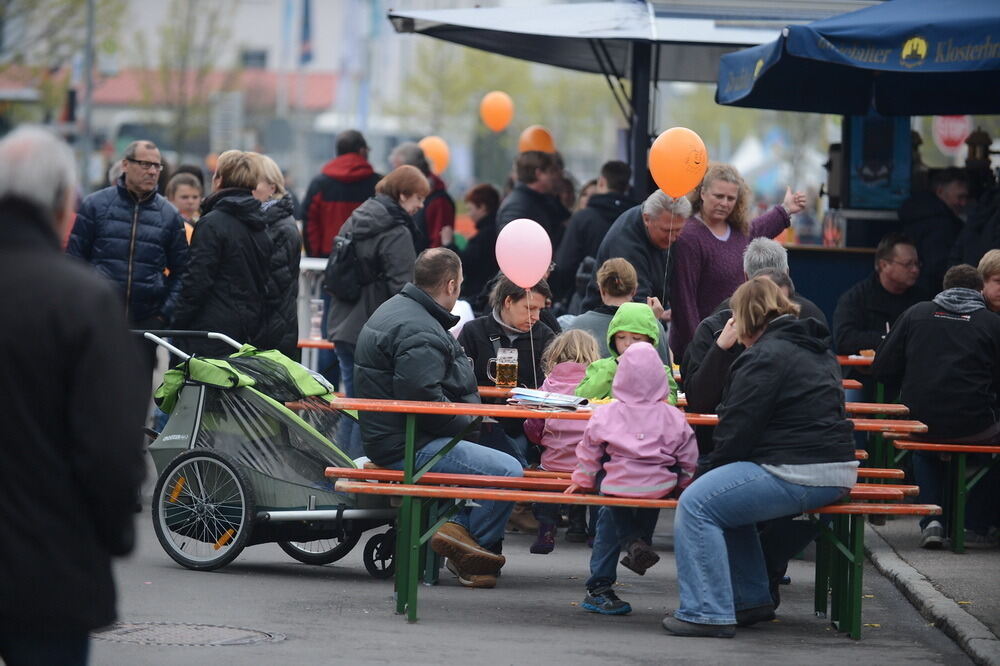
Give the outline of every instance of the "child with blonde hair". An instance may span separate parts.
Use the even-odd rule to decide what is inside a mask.
[[[665,401],[668,393],[667,372],[653,346],[641,340],[630,345],[620,356],[612,387],[615,401],[597,408],[585,428],[582,440],[576,449],[577,465],[566,493],[593,489],[605,495],[635,498],[662,498],[687,485],[694,476],[698,454],[695,436],[683,413]],[[587,611],[613,615],[630,613],[632,606],[618,598],[612,588],[616,580],[617,558],[622,548],[627,546],[633,567],[642,571],[659,559],[645,540],[651,535],[659,514],[658,508],[604,507],[600,509],[595,540],[590,562],[591,575],[587,582],[587,594],[581,606]]]
[[[540,390],[573,395],[574,390],[583,378],[589,364],[600,358],[597,342],[591,334],[581,330],[570,330],[555,337],[545,350],[541,360],[546,377]],[[542,447],[541,468],[548,471],[572,472],[576,466],[576,448],[582,437],[587,421],[557,419],[527,419],[523,428],[529,440]],[[535,504],[532,509],[539,524],[537,538],[530,548],[531,553],[548,555],[554,548],[559,507],[553,504]]]

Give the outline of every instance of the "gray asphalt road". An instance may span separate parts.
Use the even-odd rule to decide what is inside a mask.
[[[846,638],[812,613],[812,562],[793,561],[790,571],[794,584],[783,588],[783,603],[776,622],[739,631],[735,640],[670,638],[658,624],[665,610],[677,606],[676,575],[670,550],[670,512],[664,512],[655,545],[664,558],[643,577],[621,572],[619,594],[635,607],[632,616],[602,617],[579,610],[590,550],[584,545],[559,542],[555,552],[547,556],[529,555],[527,535],[509,535],[504,548],[509,562],[496,590],[463,590],[445,570],[440,586],[420,588],[421,621],[412,626],[393,613],[391,582],[371,580],[362,565],[360,545],[341,562],[319,568],[296,563],[272,544],[251,547],[225,569],[209,573],[186,571],[169,559],[155,539],[147,512],[142,516],[139,547],[135,555],[117,566],[121,620],[130,623],[182,623],[242,628],[279,635],[281,639],[250,644],[204,647],[134,644],[97,639],[93,643],[93,664],[184,665],[204,662],[262,664],[318,663],[413,664],[469,663],[484,664],[560,663],[583,664],[657,664],[682,659],[690,663],[881,663],[969,663],[961,649],[921,618],[893,587],[870,568],[866,568],[864,622],[869,624],[860,643]],[[191,627],[162,626],[157,633],[197,642],[203,634]]]
[[[925,550],[920,547],[920,530],[916,518],[901,518],[876,528],[890,543],[900,557],[932,581],[936,587],[948,597],[960,604],[962,608],[988,626],[994,634],[1000,634],[1000,549],[977,550],[968,548],[965,554],[956,554],[947,549],[939,550]]]

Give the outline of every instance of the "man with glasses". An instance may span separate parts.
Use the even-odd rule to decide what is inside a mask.
[[[99,273],[118,284],[123,296],[129,323],[136,328],[162,329],[167,327],[180,290],[181,280],[187,264],[188,249],[183,221],[176,208],[157,192],[157,184],[163,165],[158,147],[150,141],[135,141],[126,148],[121,165],[123,173],[113,185],[88,195],[80,204],[66,251],[93,265]],[[155,357],[152,350],[148,358],[151,373]]]
[[[834,313],[835,352],[842,355],[858,354],[862,350],[876,350],[901,314],[914,304],[928,299],[928,295],[916,284],[920,274],[921,266],[915,245],[907,235],[893,232],[883,237],[876,248],[874,273],[841,295]],[[863,397],[868,400],[874,399],[874,386],[869,374],[854,371],[855,377],[865,385]],[[893,387],[887,387],[886,399],[892,396]]]

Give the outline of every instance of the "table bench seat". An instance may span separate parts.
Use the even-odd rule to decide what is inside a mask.
[[[990,445],[976,445],[940,442],[923,442],[893,437],[893,446],[900,451],[900,459],[905,452],[916,451],[944,454],[949,454],[949,482],[950,518],[948,528],[951,551],[962,554],[965,550],[965,519],[968,494],[972,489],[989,471],[992,467],[1000,463],[1000,446]],[[994,456],[991,461],[973,474],[970,479],[967,473],[967,456],[971,454],[981,454]]]

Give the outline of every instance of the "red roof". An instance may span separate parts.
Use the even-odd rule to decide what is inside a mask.
[[[122,69],[117,75],[110,77],[97,76],[93,93],[93,104],[105,106],[137,106],[149,103],[162,105],[173,95],[161,83],[159,70]],[[279,83],[279,73],[270,70],[248,69],[239,72],[211,71],[206,76],[205,87],[208,94],[224,90],[241,91],[246,94],[246,104],[251,107],[274,107]],[[287,78],[289,108],[300,108],[316,112],[331,108],[335,99],[337,77],[335,73],[328,72],[288,73]],[[0,73],[0,91],[37,86],[39,77],[37,70],[20,67],[11,67]],[[195,88],[195,72],[188,72],[184,82],[189,91]],[[47,73],[48,77],[55,78],[66,76],[66,71]]]
[[[161,83],[159,70],[124,69],[118,75],[98,80],[93,93],[94,105],[123,106],[137,105],[146,102],[161,104],[166,103],[172,93]],[[209,94],[224,90],[245,92],[247,105],[253,107],[274,107],[279,83],[279,73],[270,70],[248,69],[238,72],[213,71],[206,74],[205,87]],[[287,92],[290,108],[301,108],[311,111],[321,111],[331,107],[335,98],[336,76],[333,72],[310,72],[302,74],[292,73],[287,74]],[[188,71],[183,84],[190,91],[195,89],[196,73]],[[172,81],[169,86],[178,85]]]

